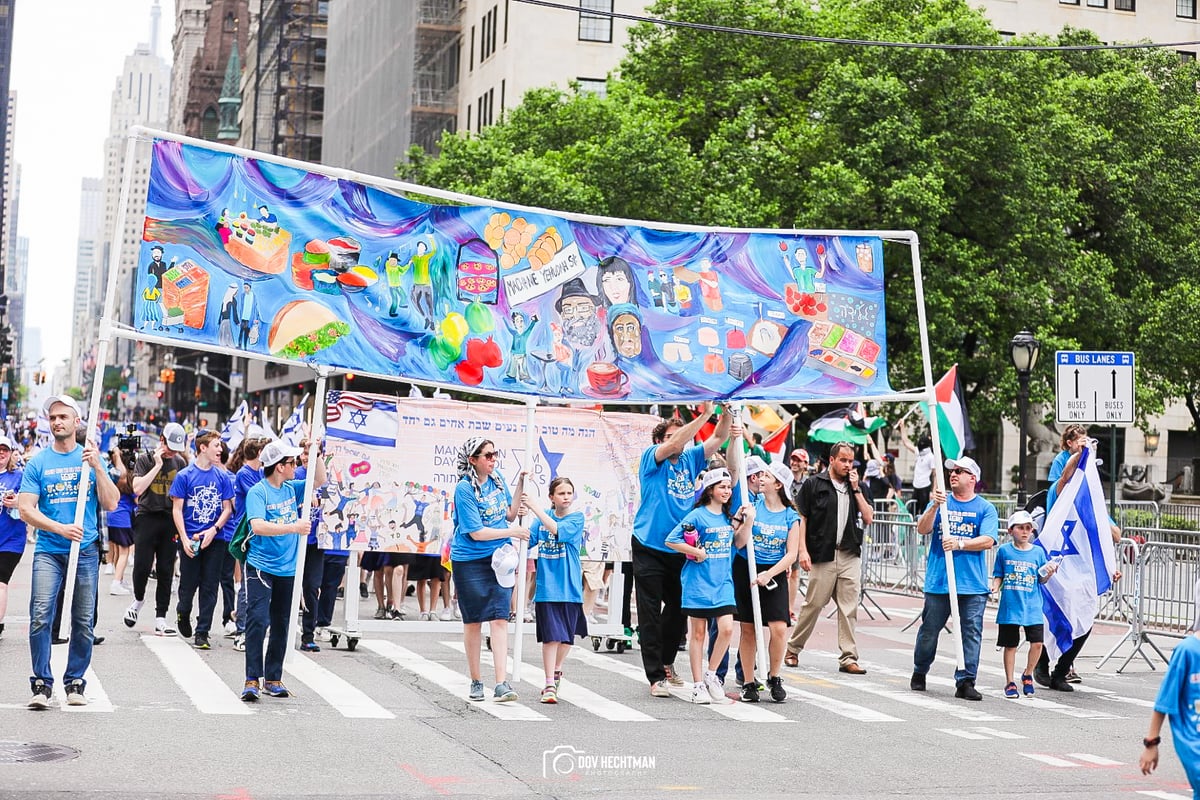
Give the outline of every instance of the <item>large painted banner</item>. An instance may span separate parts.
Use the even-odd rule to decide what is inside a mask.
[[[587,223],[547,213],[518,212],[500,207],[431,205],[411,201],[385,189],[203,147],[155,140],[132,325],[197,346],[209,343],[270,356],[468,389],[602,401],[684,402],[716,398],[800,401],[888,395],[882,241],[870,236],[804,236],[793,233],[701,232]]]
[[[574,509],[585,514],[584,558],[592,560],[629,560],[633,513],[638,501],[638,464],[642,451],[651,445],[651,430],[660,420],[654,416],[564,408],[538,408],[535,416],[535,452],[526,452],[526,408],[516,405],[409,399],[336,391],[328,393],[326,453],[331,456],[329,484],[320,492],[322,517],[317,534],[321,548],[392,551],[437,555],[453,532],[453,493],[458,480],[454,455],[468,438],[482,435],[493,441],[499,454],[497,470],[512,490],[521,471],[529,472],[525,489],[548,508],[548,485],[557,476],[569,477],[577,490]]]

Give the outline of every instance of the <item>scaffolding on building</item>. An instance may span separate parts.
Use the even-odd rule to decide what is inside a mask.
[[[321,158],[328,6],[323,0],[263,0],[255,40],[255,73],[252,113],[254,125],[250,148],[265,150],[274,154],[306,161],[319,162]]]
[[[442,132],[454,132],[457,128],[457,91],[459,72],[462,4],[457,0],[420,0],[417,16],[414,49],[414,74],[411,110],[411,142],[431,153],[437,153]]]

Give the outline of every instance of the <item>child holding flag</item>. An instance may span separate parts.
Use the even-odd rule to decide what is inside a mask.
[[[535,598],[537,641],[543,644],[543,663],[546,681],[540,700],[546,704],[555,704],[562,675],[562,666],[575,638],[588,636],[587,622],[583,610],[583,579],[580,555],[584,532],[584,517],[582,512],[570,512],[574,497],[574,486],[569,478],[558,476],[549,485],[550,513],[541,509],[534,497],[526,493],[522,498],[525,506],[537,518],[530,528],[529,548],[538,546],[540,566]]]
[[[990,590],[993,594],[999,590],[1001,595],[997,619],[999,630],[997,646],[1004,648],[1003,659],[1006,677],[1005,698],[1017,699],[1021,696],[1014,679],[1015,658],[1022,627],[1029,647],[1027,665],[1021,677],[1022,691],[1029,697],[1035,692],[1032,674],[1041,654],[1044,633],[1042,601],[1039,585],[1048,581],[1057,569],[1057,562],[1048,561],[1045,550],[1030,543],[1033,532],[1033,518],[1029,512],[1020,509],[1009,518],[1008,529],[1013,541],[1000,546],[996,557]]]

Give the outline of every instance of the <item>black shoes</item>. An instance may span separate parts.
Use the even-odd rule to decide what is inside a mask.
[[[1051,675],[1048,686],[1052,690],[1063,692],[1073,692],[1074,689],[1064,676]]]
[[[1037,664],[1033,672],[1033,679],[1041,686],[1049,688],[1051,685],[1051,676],[1047,669]]]
[[[926,675],[914,672],[910,679],[910,689],[913,691],[926,691]]]
[[[751,681],[743,683],[741,694],[741,701],[749,703],[759,703],[760,697],[756,682]]]
[[[194,638],[194,648],[200,650],[211,650],[211,644],[209,635],[201,633],[197,633]]]
[[[181,613],[177,613],[177,624],[176,629],[182,638],[193,638],[193,631],[189,614],[186,616]]]
[[[771,698],[773,702],[780,703],[784,702],[787,697],[787,693],[783,685],[781,677],[777,676],[767,678],[767,685],[770,691]]]
[[[971,701],[982,701],[982,695],[976,689],[973,681],[965,680],[957,685],[955,697],[961,699],[965,699]]]

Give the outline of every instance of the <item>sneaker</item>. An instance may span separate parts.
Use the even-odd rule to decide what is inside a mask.
[[[1051,681],[1051,676],[1047,669],[1042,667],[1041,665],[1036,665],[1032,676],[1038,685],[1049,688]]]
[[[782,678],[777,676],[767,678],[767,684],[770,690],[771,698],[773,702],[780,703],[784,702],[787,697],[787,692],[783,685]]]
[[[685,682],[677,675],[673,667],[669,665],[665,665],[664,670],[666,674],[665,680],[673,687],[681,687],[685,686]]]
[[[286,698],[290,696],[290,692],[281,681],[266,681],[264,684],[264,692],[271,697],[280,698]]]
[[[758,688],[756,682],[751,681],[743,684],[740,698],[742,702],[753,703],[759,702],[760,698]]]
[[[1051,676],[1051,679],[1049,683],[1049,688],[1056,691],[1065,692],[1073,692],[1074,689],[1065,677]]]
[[[544,704],[557,704],[557,688],[552,684],[548,684],[542,691],[540,699],[540,702]]]
[[[420,621],[434,621],[434,615],[430,612],[421,612],[419,618]]]
[[[197,633],[194,638],[194,648],[200,650],[210,650],[211,648],[210,638],[207,634]]]
[[[88,702],[84,694],[84,682],[78,678],[64,685],[67,704],[71,706],[86,706]]]
[[[468,699],[474,701],[483,701],[485,697],[484,690],[484,686],[481,680],[473,680],[471,683]]]
[[[535,620],[534,614],[532,610],[525,610],[523,617],[523,623],[533,623]]]
[[[438,620],[443,621],[451,621],[454,617],[454,609],[448,606],[447,605],[438,615]]]
[[[32,682],[32,697],[28,703],[28,708],[35,710],[45,710],[51,708],[52,690],[51,686],[41,679]]]
[[[123,618],[124,623],[127,627],[132,628],[136,625],[140,610],[140,604],[135,601],[126,611]]]
[[[359,587],[359,594],[362,599],[368,599],[368,593],[367,584],[364,582],[360,582]]]
[[[246,680],[241,695],[241,700],[245,702],[254,702],[258,700],[260,696],[260,690],[258,680]]]
[[[388,617],[392,620],[403,621],[406,617],[405,612],[401,609],[391,605],[387,610]]]
[[[1032,676],[1028,674],[1023,674],[1021,677],[1022,688],[1025,695],[1030,696],[1034,695],[1035,689]]]
[[[104,566],[103,573],[109,575],[114,574],[114,565],[110,563],[106,563]]]
[[[190,615],[185,615],[181,613],[177,613],[177,622],[176,629],[183,638],[192,638],[193,632]]]
[[[510,612],[508,619],[509,624],[510,623],[515,623],[516,621],[516,616],[515,612]]]
[[[453,618],[456,620],[462,620],[462,614],[460,609],[456,604],[453,609]]]
[[[246,648],[245,643],[245,634],[237,634],[233,641],[233,648],[235,651],[244,652]]]
[[[727,699],[725,695],[723,684],[717,676],[715,672],[705,671],[703,682],[711,698],[717,702],[723,702]]]
[[[967,680],[963,680],[957,686],[955,694],[956,698],[972,701],[982,701],[982,696],[976,689],[973,681]]]
[[[118,581],[115,580],[111,582],[109,594],[115,596],[129,595],[130,591],[122,584]]]
[[[301,643],[300,650],[303,652],[320,652],[321,648],[313,641],[306,641]]]
[[[926,675],[914,672],[910,679],[910,689],[913,691],[926,691]]]
[[[1017,699],[1020,697],[1020,693],[1015,682],[1009,682],[1004,689],[1004,696],[1009,699]]]
[[[387,609],[383,608],[378,608],[374,614],[374,620],[383,620],[388,618],[388,613]]]
[[[174,628],[170,627],[164,617],[157,617],[155,623],[155,634],[161,636],[174,636],[177,632]]]
[[[496,685],[494,692],[494,700],[498,702],[509,702],[517,700],[518,696],[516,692],[506,680]]]
[[[711,704],[711,698],[704,682],[694,683],[690,697],[690,702],[694,704]]]
[[[1074,684],[1081,683],[1081,679],[1072,666],[1068,671],[1065,680],[1069,683]]]
[[[0,640],[4,639],[3,638],[4,630],[4,623],[0,621]]]
[[[228,620],[223,627],[223,633],[225,638],[235,638],[237,634],[237,630],[236,623],[232,620]]]
[[[666,680],[661,680],[651,684],[650,693],[652,697],[658,697],[662,698],[671,697],[670,686]]]

